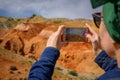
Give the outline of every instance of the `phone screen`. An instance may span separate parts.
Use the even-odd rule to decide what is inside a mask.
[[[86,28],[66,28],[66,41],[77,42],[86,42],[86,39],[85,34],[87,30]]]

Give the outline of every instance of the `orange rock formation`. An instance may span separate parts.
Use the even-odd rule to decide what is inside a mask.
[[[18,54],[20,54],[27,57],[31,57],[37,59],[39,59],[39,57],[44,49],[47,41],[50,35],[57,30],[58,27],[52,24],[48,24],[34,23],[20,23],[22,24],[18,24],[15,28],[8,31],[7,34],[6,34],[0,38],[0,45],[9,50]],[[92,51],[91,44],[89,43],[80,43],[76,42],[72,43],[72,42],[67,45],[62,47],[61,52],[61,54],[57,63],[57,65],[63,66],[63,67],[75,70],[79,72],[80,73],[88,73],[92,72],[96,74],[97,75],[98,75],[104,72],[95,64],[93,60],[94,60],[95,56]]]

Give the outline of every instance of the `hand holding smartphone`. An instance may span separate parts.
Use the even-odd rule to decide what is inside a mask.
[[[86,32],[87,32],[87,28],[66,28],[66,41],[71,42],[86,42],[87,40],[85,36]]]

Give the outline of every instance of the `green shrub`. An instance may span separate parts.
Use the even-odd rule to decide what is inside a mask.
[[[20,19],[17,19],[17,21],[20,21]]]
[[[62,20],[58,19],[57,19],[52,22],[56,23],[62,23]]]
[[[10,66],[10,70],[14,71],[18,70],[16,66]]]
[[[36,15],[37,14],[33,14],[30,18],[34,18]]]
[[[69,74],[73,76],[78,76],[78,73],[75,71],[69,71]]]
[[[64,70],[59,67],[56,67],[56,69],[61,71]]]

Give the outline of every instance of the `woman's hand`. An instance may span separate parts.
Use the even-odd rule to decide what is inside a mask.
[[[97,54],[98,55],[102,50],[100,42],[100,39],[98,35],[90,26],[91,25],[86,24],[86,26],[88,29],[88,34],[87,32],[86,36],[88,39],[92,44],[93,49],[96,55]]]
[[[65,28],[62,24],[61,26],[59,26],[58,30],[49,37],[46,47],[53,47],[58,49],[59,50],[63,45],[67,43],[66,41],[65,43]]]

